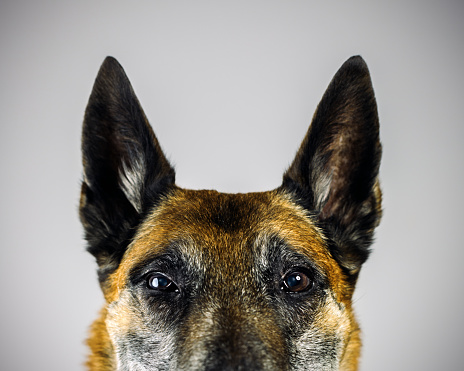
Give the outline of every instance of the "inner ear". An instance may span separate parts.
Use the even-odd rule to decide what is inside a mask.
[[[361,123],[372,122],[369,117],[363,117],[361,112],[357,112],[358,107],[352,107],[348,117],[341,117],[331,125],[333,129],[327,148],[321,150],[319,167],[315,167],[313,171],[313,178],[321,178],[321,183],[313,190],[320,193],[316,207],[319,212],[319,217],[322,221],[337,215],[344,224],[348,224],[356,211],[358,205],[362,205],[372,192],[377,176],[381,150],[378,141],[378,133],[372,132],[372,126],[358,127]]]

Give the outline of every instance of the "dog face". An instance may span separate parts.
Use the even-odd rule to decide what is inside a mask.
[[[284,175],[282,185],[273,191],[244,194],[227,194],[206,190],[196,191],[183,189],[175,185],[174,171],[166,159],[123,70],[113,58],[107,58],[100,69],[86,112],[83,131],[84,180],[82,186],[80,211],[90,251],[97,259],[99,279],[107,303],[92,327],[89,342],[92,352],[87,365],[93,370],[356,370],[360,348],[359,329],[351,308],[351,299],[360,267],[367,258],[374,230],[380,219],[381,197],[377,179],[381,153],[376,105],[367,67],[361,57],[353,57],[344,64],[334,77],[319,105],[309,130],[293,162]]]

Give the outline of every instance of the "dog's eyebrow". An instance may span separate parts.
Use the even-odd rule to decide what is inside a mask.
[[[300,266],[309,268],[322,280],[326,280],[326,275],[323,270],[310,255],[306,254],[306,250],[300,250],[278,235],[273,234],[268,236],[262,236],[256,239],[254,246],[255,254],[256,258],[260,261],[263,266],[272,265],[278,262],[281,264],[283,269],[292,266]]]
[[[136,265],[132,267],[128,273],[128,280],[131,282],[137,281],[140,277],[153,270],[169,271],[174,269],[178,269],[184,265],[183,260],[181,254],[174,244],[170,244],[164,248],[158,249],[156,253],[152,254],[148,254],[145,258],[139,261]]]

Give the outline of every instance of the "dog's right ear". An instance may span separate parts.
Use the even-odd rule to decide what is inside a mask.
[[[104,281],[108,275],[116,269],[133,235],[136,226],[147,211],[175,184],[175,173],[165,157],[138,101],[124,70],[114,58],[108,57],[101,66],[86,109],[82,135],[82,147],[84,178],[82,185],[80,207],[80,216],[88,243],[88,250],[98,259],[100,283]]]

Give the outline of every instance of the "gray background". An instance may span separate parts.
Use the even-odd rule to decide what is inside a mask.
[[[384,154],[381,170],[385,212],[372,255],[362,272],[355,303],[364,334],[363,370],[462,370],[464,256],[460,232],[463,227],[463,108],[464,6],[462,1],[273,1],[43,1],[6,0],[0,3],[0,124],[1,177],[0,338],[0,370],[81,370],[85,355],[84,338],[103,301],[96,279],[94,259],[85,252],[77,213],[80,178],[80,133],[83,114],[97,70],[106,55],[114,55],[123,65],[167,155],[176,166],[179,186],[238,192],[265,190],[278,186],[305,133],[317,103],[336,70],[350,55],[361,54],[369,65],[378,101]]]

